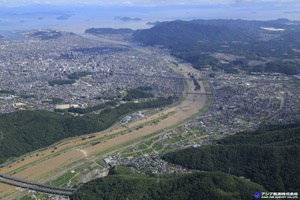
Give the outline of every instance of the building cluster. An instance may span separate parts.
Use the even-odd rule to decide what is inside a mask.
[[[182,83],[178,75],[165,65],[154,59],[137,51],[124,46],[118,46],[88,39],[72,34],[65,33],[63,36],[55,39],[44,40],[31,38],[26,40],[12,41],[8,41],[0,43],[0,82],[0,112],[11,112],[17,109],[24,108],[53,110],[56,106],[52,99],[60,99],[61,104],[77,105],[81,107],[91,106],[102,103],[101,97],[115,97],[121,92],[143,86],[149,86],[153,89],[151,92],[157,96],[172,96],[180,94],[183,88]],[[75,82],[71,84],[55,84],[51,86],[50,82],[54,80],[70,80],[68,76],[73,73],[82,71],[91,73],[88,75],[74,80]]]
[[[250,130],[254,130],[262,126],[277,124],[287,124],[300,122],[300,81],[297,77],[280,74],[262,74],[258,73],[252,74],[225,74],[219,71],[214,77],[208,78],[213,93],[213,102],[204,115],[186,123],[177,129],[171,130],[159,136],[157,141],[162,145],[162,151],[170,149],[182,149],[192,147],[197,147],[214,143],[216,135],[225,134],[234,134],[241,131]],[[131,169],[135,172],[149,172],[162,174],[173,173],[186,173],[179,167],[173,166],[160,159],[159,153],[152,147],[150,153],[141,155],[135,158],[111,157],[114,165],[125,164],[135,166]],[[202,72],[208,77],[211,72]],[[133,152],[139,152],[139,150],[133,148]],[[174,138],[179,136],[178,142]],[[209,137],[203,137],[208,133]]]
[[[127,156],[123,153],[119,153],[109,156],[104,157],[105,166],[103,168],[104,170],[111,167],[111,166],[126,165],[131,167],[132,172],[137,173],[164,174],[179,173],[188,173],[189,171],[179,166],[173,165],[165,161],[161,158],[162,154],[161,152],[167,152],[169,148],[176,149],[183,149],[191,147],[195,148],[203,145],[207,145],[211,144],[215,142],[214,136],[211,136],[200,138],[200,136],[203,136],[203,132],[192,131],[192,130],[181,127],[180,130],[176,130],[168,131],[157,138],[148,149],[146,154],[144,150],[140,150],[137,148],[132,148],[132,153],[136,153],[141,155],[135,157],[131,156]],[[162,149],[158,150],[152,145],[156,143],[160,143],[162,145]],[[181,138],[177,141],[172,141],[172,138],[178,136]],[[195,135],[195,139],[189,139],[190,135]]]
[[[188,127],[202,127],[211,135],[218,133],[227,134],[225,133],[232,134],[245,130],[253,130],[265,125],[278,124],[286,124],[295,123],[300,121],[300,79],[292,76],[288,76],[281,74],[263,74],[259,73],[249,74],[225,74],[220,72],[214,77],[209,79],[213,92],[213,103],[205,114],[199,118],[188,123]]]
[[[133,173],[144,173],[161,174],[182,173],[187,173],[187,171],[181,167],[179,166],[172,166],[167,162],[161,159],[160,154],[158,153],[154,153],[154,152],[150,154],[145,154],[140,156],[136,158],[129,159],[125,159],[118,155],[111,156],[105,159],[107,166],[112,166],[125,165],[130,166]]]

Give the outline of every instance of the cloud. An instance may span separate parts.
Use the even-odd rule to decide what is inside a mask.
[[[126,1],[122,4],[127,5],[132,5],[134,4],[130,1]]]

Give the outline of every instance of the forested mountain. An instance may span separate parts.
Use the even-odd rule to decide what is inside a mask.
[[[120,167],[123,172],[119,173],[114,172],[114,167],[110,175],[104,178],[97,179],[85,184],[76,191],[71,198],[73,200],[116,200],[114,199],[123,200],[129,199],[134,200],[192,200],[197,199],[214,200],[219,199],[230,200],[234,199],[239,200],[253,199],[253,191],[266,191],[262,186],[234,176],[219,172],[200,172],[182,175],[162,175],[158,177],[139,174],[131,174],[128,169],[126,170],[124,166],[118,166],[118,171]]]
[[[173,103],[173,99],[159,98],[150,102],[140,103],[130,103],[122,104],[114,108],[110,108],[109,105],[116,105],[109,103],[103,107],[97,109],[106,108],[99,114],[87,114],[81,117],[75,117],[67,113],[61,114],[48,111],[20,111],[7,114],[0,114],[0,129],[1,133],[0,144],[0,163],[4,162],[10,158],[20,156],[24,154],[52,144],[66,138],[100,131],[106,129],[112,125],[123,116],[129,113],[142,109],[153,108],[168,105]]]
[[[300,160],[300,124],[279,127],[273,127],[252,132],[244,132],[231,136],[225,138],[221,140],[215,145],[205,146],[198,148],[192,148],[170,153],[164,155],[164,160],[192,169],[197,169],[207,171],[220,171],[238,176],[242,176],[262,185],[267,189],[271,191],[300,191],[300,170],[299,166]]]
[[[170,49],[173,55],[192,63],[195,68],[202,69],[210,65],[216,70],[225,70],[225,72],[237,72],[236,68],[248,71],[275,72],[290,74],[296,74],[300,72],[300,35],[300,24],[296,22],[280,19],[282,20],[264,21],[230,20],[202,20],[162,22],[149,29],[134,31],[134,40],[142,43],[145,45],[161,45]],[[215,53],[223,53],[235,56],[233,60],[226,60],[226,57],[222,58],[216,58]],[[250,61],[256,61],[256,64],[251,63]],[[219,62],[222,60],[227,62]]]

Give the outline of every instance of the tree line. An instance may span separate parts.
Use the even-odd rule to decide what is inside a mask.
[[[300,124],[279,127],[272,127],[251,132],[245,132],[224,138],[215,145],[204,146],[199,148],[191,148],[175,152],[165,154],[163,158],[167,161],[172,163],[181,165],[187,168],[208,171],[219,171],[244,177],[262,185],[267,189],[271,191],[300,191],[300,168],[298,167],[300,162]]]
[[[0,114],[0,130],[3,136],[0,140],[0,164],[11,158],[20,156],[29,152],[48,146],[65,138],[98,132],[106,129],[119,120],[125,115],[138,110],[159,107],[169,105],[173,103],[173,98],[159,98],[149,102],[139,103],[126,103],[114,108],[106,108],[99,114],[87,114],[81,117],[74,117],[73,115],[66,113],[58,113],[42,110],[28,111],[21,111],[5,114]]]
[[[230,200],[234,199],[237,200],[253,199],[253,191],[266,191],[263,187],[259,185],[234,176],[219,172],[196,172],[189,174],[185,174],[181,175],[177,174],[163,175],[155,175],[133,174],[124,166],[118,166],[116,171],[114,167],[110,172],[109,176],[97,179],[85,184],[81,187],[71,196],[71,200],[116,200],[114,199],[125,200],[129,199],[134,200],[186,200],[200,200],[198,199],[213,200],[219,199]]]

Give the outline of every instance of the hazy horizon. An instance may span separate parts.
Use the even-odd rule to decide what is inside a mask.
[[[101,1],[95,1],[91,0],[82,2],[78,0],[70,4],[71,1],[66,0],[62,1],[56,1],[52,0],[44,1],[22,1],[17,0],[9,1],[0,0],[0,31],[8,31],[32,29],[45,28],[56,28],[62,30],[78,31],[82,32],[85,28],[94,27],[129,28],[136,29],[151,28],[146,22],[180,20],[205,19],[234,19],[257,20],[271,20],[281,18],[286,18],[292,20],[300,20],[300,4],[295,1],[282,1],[278,0],[260,1],[238,0],[234,1],[228,0],[211,1],[207,0],[193,1],[195,0],[174,2],[167,0],[147,1],[147,0],[135,2],[136,1],[111,1],[110,4],[106,4]],[[116,17],[140,18],[140,21],[127,21],[115,20]]]

